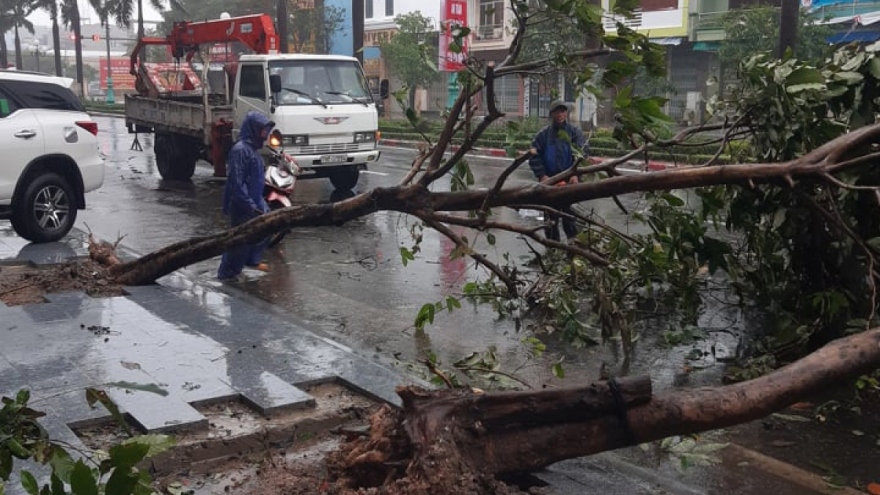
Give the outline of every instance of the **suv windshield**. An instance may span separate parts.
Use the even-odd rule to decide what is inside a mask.
[[[341,60],[281,60],[269,62],[269,74],[277,74],[281,77],[282,89],[277,98],[277,104],[282,105],[347,104],[367,104],[373,102],[365,77],[356,62]]]

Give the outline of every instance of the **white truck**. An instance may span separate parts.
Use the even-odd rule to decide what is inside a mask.
[[[279,54],[275,48],[277,41],[270,17],[261,14],[213,21],[176,23],[171,34],[164,38],[142,38],[132,54],[132,69],[140,95],[126,96],[125,106],[126,122],[130,132],[153,132],[157,166],[162,177],[168,179],[189,179],[199,158],[214,164],[215,175],[225,175],[225,158],[248,111],[256,110],[269,116],[283,135],[285,149],[305,171],[301,178],[328,178],[337,189],[351,189],[356,185],[360,171],[380,158],[377,110],[361,66],[356,58],[336,55]],[[169,45],[173,56],[191,61],[200,44],[234,43],[239,48],[243,45],[255,53],[206,64],[149,64],[138,59],[141,45]],[[382,81],[383,96],[387,96],[387,81]],[[195,70],[201,67],[202,77],[197,76]]]

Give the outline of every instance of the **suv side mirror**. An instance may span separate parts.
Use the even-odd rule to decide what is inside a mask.
[[[383,79],[380,83],[380,99],[387,99],[389,95],[389,80],[387,79]]]
[[[279,93],[282,89],[281,76],[277,74],[273,74],[269,76],[270,91],[274,94]]]

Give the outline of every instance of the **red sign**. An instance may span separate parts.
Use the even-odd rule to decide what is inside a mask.
[[[126,58],[111,58],[110,61],[111,72],[110,73],[112,77],[114,90],[135,90],[135,76],[129,74],[130,66],[130,59]],[[99,67],[100,89],[107,90],[107,58],[101,58]]]
[[[467,56],[469,36],[461,39],[460,51],[454,47],[450,50],[450,44],[455,43],[455,30],[467,26],[467,0],[443,0],[443,5],[441,23],[441,29],[439,45],[439,69],[443,71],[454,72],[461,70],[465,67],[464,62]]]

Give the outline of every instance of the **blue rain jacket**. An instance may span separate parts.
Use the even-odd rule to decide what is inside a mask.
[[[246,116],[241,126],[239,139],[229,152],[227,163],[227,179],[224,191],[223,204],[223,213],[230,216],[235,220],[249,219],[269,210],[263,196],[264,186],[264,162],[258,152],[263,146],[265,141],[260,137],[263,129],[272,130],[274,124],[266,115],[252,110]]]
[[[588,150],[584,135],[580,129],[566,122],[559,125],[552,123],[537,133],[532,143],[532,147],[538,152],[529,159],[529,165],[536,178],[543,176],[553,176],[566,170],[572,166],[574,162],[572,147],[583,150],[584,156],[588,156]],[[563,136],[567,133],[568,139]]]

